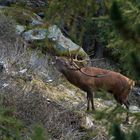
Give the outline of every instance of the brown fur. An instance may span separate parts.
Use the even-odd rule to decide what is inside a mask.
[[[119,73],[112,71],[98,68],[92,67],[84,67],[80,69],[78,69],[71,64],[69,60],[61,57],[57,57],[56,60],[56,67],[67,79],[70,83],[76,86],[86,92],[87,92],[87,102],[88,100],[87,106],[87,110],[91,109],[90,108],[90,102],[92,106],[92,110],[95,110],[93,98],[95,92],[101,89],[103,89],[113,94],[118,103],[123,104],[128,108],[128,102],[127,97],[131,90],[134,85],[134,81],[133,81]],[[98,75],[104,75],[100,77],[95,77]]]

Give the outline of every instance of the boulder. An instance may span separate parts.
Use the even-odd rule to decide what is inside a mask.
[[[32,26],[43,25],[43,22],[40,16],[34,13],[33,12],[33,17],[31,17],[31,22],[30,23]]]
[[[20,35],[21,34],[25,31],[25,27],[21,25],[16,25],[16,33]]]
[[[36,14],[42,18],[46,17],[45,16],[45,13],[43,12],[39,12]]]
[[[42,40],[46,38],[47,30],[48,29],[32,29],[34,30],[30,30],[28,31],[23,33],[23,35],[22,35],[25,40],[27,41],[38,40]]]
[[[84,125],[86,129],[90,129],[94,127],[93,121],[91,117],[87,116],[86,115],[85,121],[85,125]]]
[[[31,23],[30,23],[32,26],[41,25],[44,23],[40,20],[39,20],[32,18]]]
[[[0,5],[3,6],[10,6],[12,4],[16,3],[17,0],[0,0]]]
[[[49,27],[48,32],[48,36],[47,36],[53,43],[54,41],[54,49],[60,54],[65,54],[70,55],[67,53],[71,52],[69,53],[75,54],[78,50],[79,52],[78,54],[83,57],[87,57],[87,56],[86,52],[81,48],[83,47],[81,47],[73,42],[73,41],[68,38],[65,37],[61,31],[56,25],[53,25]]]
[[[137,106],[133,106],[135,105],[129,107],[129,111],[132,113],[140,113],[140,108]]]
[[[44,7],[48,5],[48,1],[46,0],[29,0],[26,2],[27,6],[29,6],[33,8],[40,7]]]
[[[5,6],[11,6],[11,4],[15,4],[15,3],[19,4],[23,4],[29,6],[33,8],[40,7],[44,7],[48,5],[48,1],[47,0],[43,1],[45,0],[0,0],[0,5]]]

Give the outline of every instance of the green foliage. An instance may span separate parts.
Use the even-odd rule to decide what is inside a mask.
[[[139,75],[140,68],[139,70],[140,65],[139,61],[140,57],[138,54],[139,50],[140,38],[140,14],[139,8],[137,6],[136,1],[131,2],[133,1],[130,0],[126,1],[119,1],[119,0],[113,2],[110,12],[110,17],[112,21],[115,26],[115,29],[117,29],[117,33],[115,30],[112,31],[113,37],[114,38],[110,38],[108,46],[110,47],[108,48],[112,48],[112,53],[117,60],[120,64],[121,68],[125,74],[131,76],[136,79],[139,79]]]
[[[0,139],[5,140],[15,140],[20,139],[20,133],[21,135],[20,131],[23,126],[21,122],[17,119],[16,118],[13,114],[13,110],[6,108],[1,104],[3,103],[0,103]]]
[[[138,40],[137,35],[139,34],[139,30],[136,30],[139,28],[139,24],[136,24],[135,30],[134,31],[132,27],[129,27],[128,20],[126,19],[124,19],[123,15],[122,17],[122,12],[119,7],[118,3],[115,1],[114,1],[112,5],[111,10],[110,9],[111,13],[110,15],[112,22],[113,20],[114,24],[124,39],[134,40],[135,42],[139,42],[139,38]]]
[[[121,130],[119,126],[120,125],[114,124],[113,123],[112,130],[112,135],[114,136],[114,140],[126,140],[124,132],[122,131]]]
[[[135,76],[136,74],[139,78],[140,76],[140,58],[138,53],[131,53],[132,63],[132,65],[135,70]]]
[[[111,131],[111,135],[113,136],[113,140],[140,140],[140,137],[139,130],[132,130],[132,132],[128,133],[123,132],[120,127],[119,124],[114,123],[112,126]]]
[[[118,4],[115,0],[114,3],[113,2],[110,12],[112,13],[110,15],[112,20],[114,21],[117,26],[125,24],[124,23],[122,17],[121,11],[120,10],[118,6]]]
[[[47,135],[44,128],[43,130],[43,126],[39,125],[35,125],[33,129],[32,135],[31,136],[32,140],[49,140],[50,139],[48,133]]]
[[[68,0],[58,1],[52,0],[49,4],[48,10],[46,14],[46,19],[52,24],[56,24],[61,28],[65,35],[72,39],[75,42],[81,46],[83,46],[88,52],[93,51],[93,47],[95,44],[95,39],[99,41],[100,42],[106,42],[110,28],[108,28],[109,24],[106,19],[108,19],[107,18],[103,16],[100,18],[97,17],[101,15],[99,15],[98,12],[101,8],[106,9],[107,9],[106,4],[107,6],[107,1],[105,2],[99,2],[91,0]]]
[[[80,43],[84,32],[86,29],[84,25],[86,25],[89,21],[90,23],[92,19],[91,19],[97,8],[97,4],[94,1],[90,0],[82,0],[84,1],[79,0],[75,1],[76,0],[68,0],[58,1],[52,0],[49,5],[49,6],[46,17],[49,21],[50,23],[59,25],[61,27],[67,26],[68,34],[71,38],[72,39],[76,42]]]
[[[103,111],[96,111],[96,114],[94,114],[94,118],[97,120],[102,120],[103,119],[108,115],[105,110],[101,110]]]
[[[140,140],[140,136],[139,133],[138,133],[135,131],[134,131],[131,133],[130,140]]]
[[[36,19],[37,21],[37,17],[31,10],[27,10],[29,9],[27,8],[22,7],[22,8],[16,5],[15,6],[9,7],[1,10],[3,14],[7,17],[13,17],[11,18],[15,20],[13,21],[17,21],[15,23],[15,27],[17,23],[26,26],[24,25],[28,26],[32,26],[30,25],[29,25],[32,20],[32,18]]]
[[[121,123],[122,122],[125,120],[125,115],[123,114],[126,114],[127,110],[126,112],[126,108],[125,110],[122,106],[117,105],[115,108],[115,106],[111,107],[96,111],[96,114],[95,112],[94,117],[95,119],[100,121],[103,120],[104,120],[111,122],[107,124],[109,125],[113,122]]]

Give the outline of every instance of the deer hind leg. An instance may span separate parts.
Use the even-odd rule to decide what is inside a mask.
[[[127,98],[127,96],[128,94],[124,92],[121,97],[120,99],[120,103],[124,105],[125,105],[126,109],[127,109],[126,116],[126,117],[123,123],[126,124],[130,123],[129,122],[129,108],[130,104]]]
[[[87,91],[87,111],[89,111],[90,107],[90,97]]]
[[[124,104],[129,111],[129,108],[130,104],[128,100],[124,102]]]
[[[92,93],[91,99],[92,111],[95,111],[94,100],[94,93]]]
[[[125,124],[129,123],[129,108],[130,104],[128,100],[126,100],[123,104],[126,106],[127,110],[126,118],[124,122]]]

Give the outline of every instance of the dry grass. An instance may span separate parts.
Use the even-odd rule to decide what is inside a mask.
[[[60,139],[64,140],[70,138],[74,140],[80,139],[85,133],[79,131],[80,128],[83,121],[84,116],[83,116],[79,113],[77,113],[68,109],[64,109],[61,105],[49,98],[49,94],[45,90],[39,89],[35,83],[27,83],[26,87],[25,89],[25,84],[21,79],[21,81],[13,79],[9,78],[11,79],[4,79],[11,85],[6,88],[1,89],[1,94],[3,97],[3,103],[5,106],[13,108],[14,107],[16,108],[15,115],[21,120],[28,126],[32,125],[37,122],[43,124],[44,126],[48,131],[52,138]],[[21,83],[23,87],[19,86]]]
[[[52,77],[51,78],[59,76],[57,72],[52,74],[55,70],[50,64],[50,60],[48,55],[42,55],[37,51],[30,51],[26,48],[25,44],[19,44],[18,40],[11,49],[7,56],[6,48],[1,49],[1,60],[4,64],[5,70],[0,74],[1,78],[0,83],[0,94],[2,97],[4,106],[12,108],[15,108],[14,114],[21,120],[23,121],[26,126],[34,125],[32,124],[37,123],[41,123],[47,130],[53,139],[58,139],[63,140],[68,139],[75,140],[80,139],[87,133],[79,131],[84,120],[84,116],[80,113],[78,113],[63,106],[66,106],[57,100],[58,98],[54,96],[64,91],[59,92],[55,87],[54,91],[53,88],[54,84],[43,82],[47,78],[52,75]],[[28,69],[24,74],[19,72],[24,69]],[[31,76],[31,79],[27,77]],[[16,48],[19,47],[19,49]],[[57,91],[57,93],[54,92]]]

